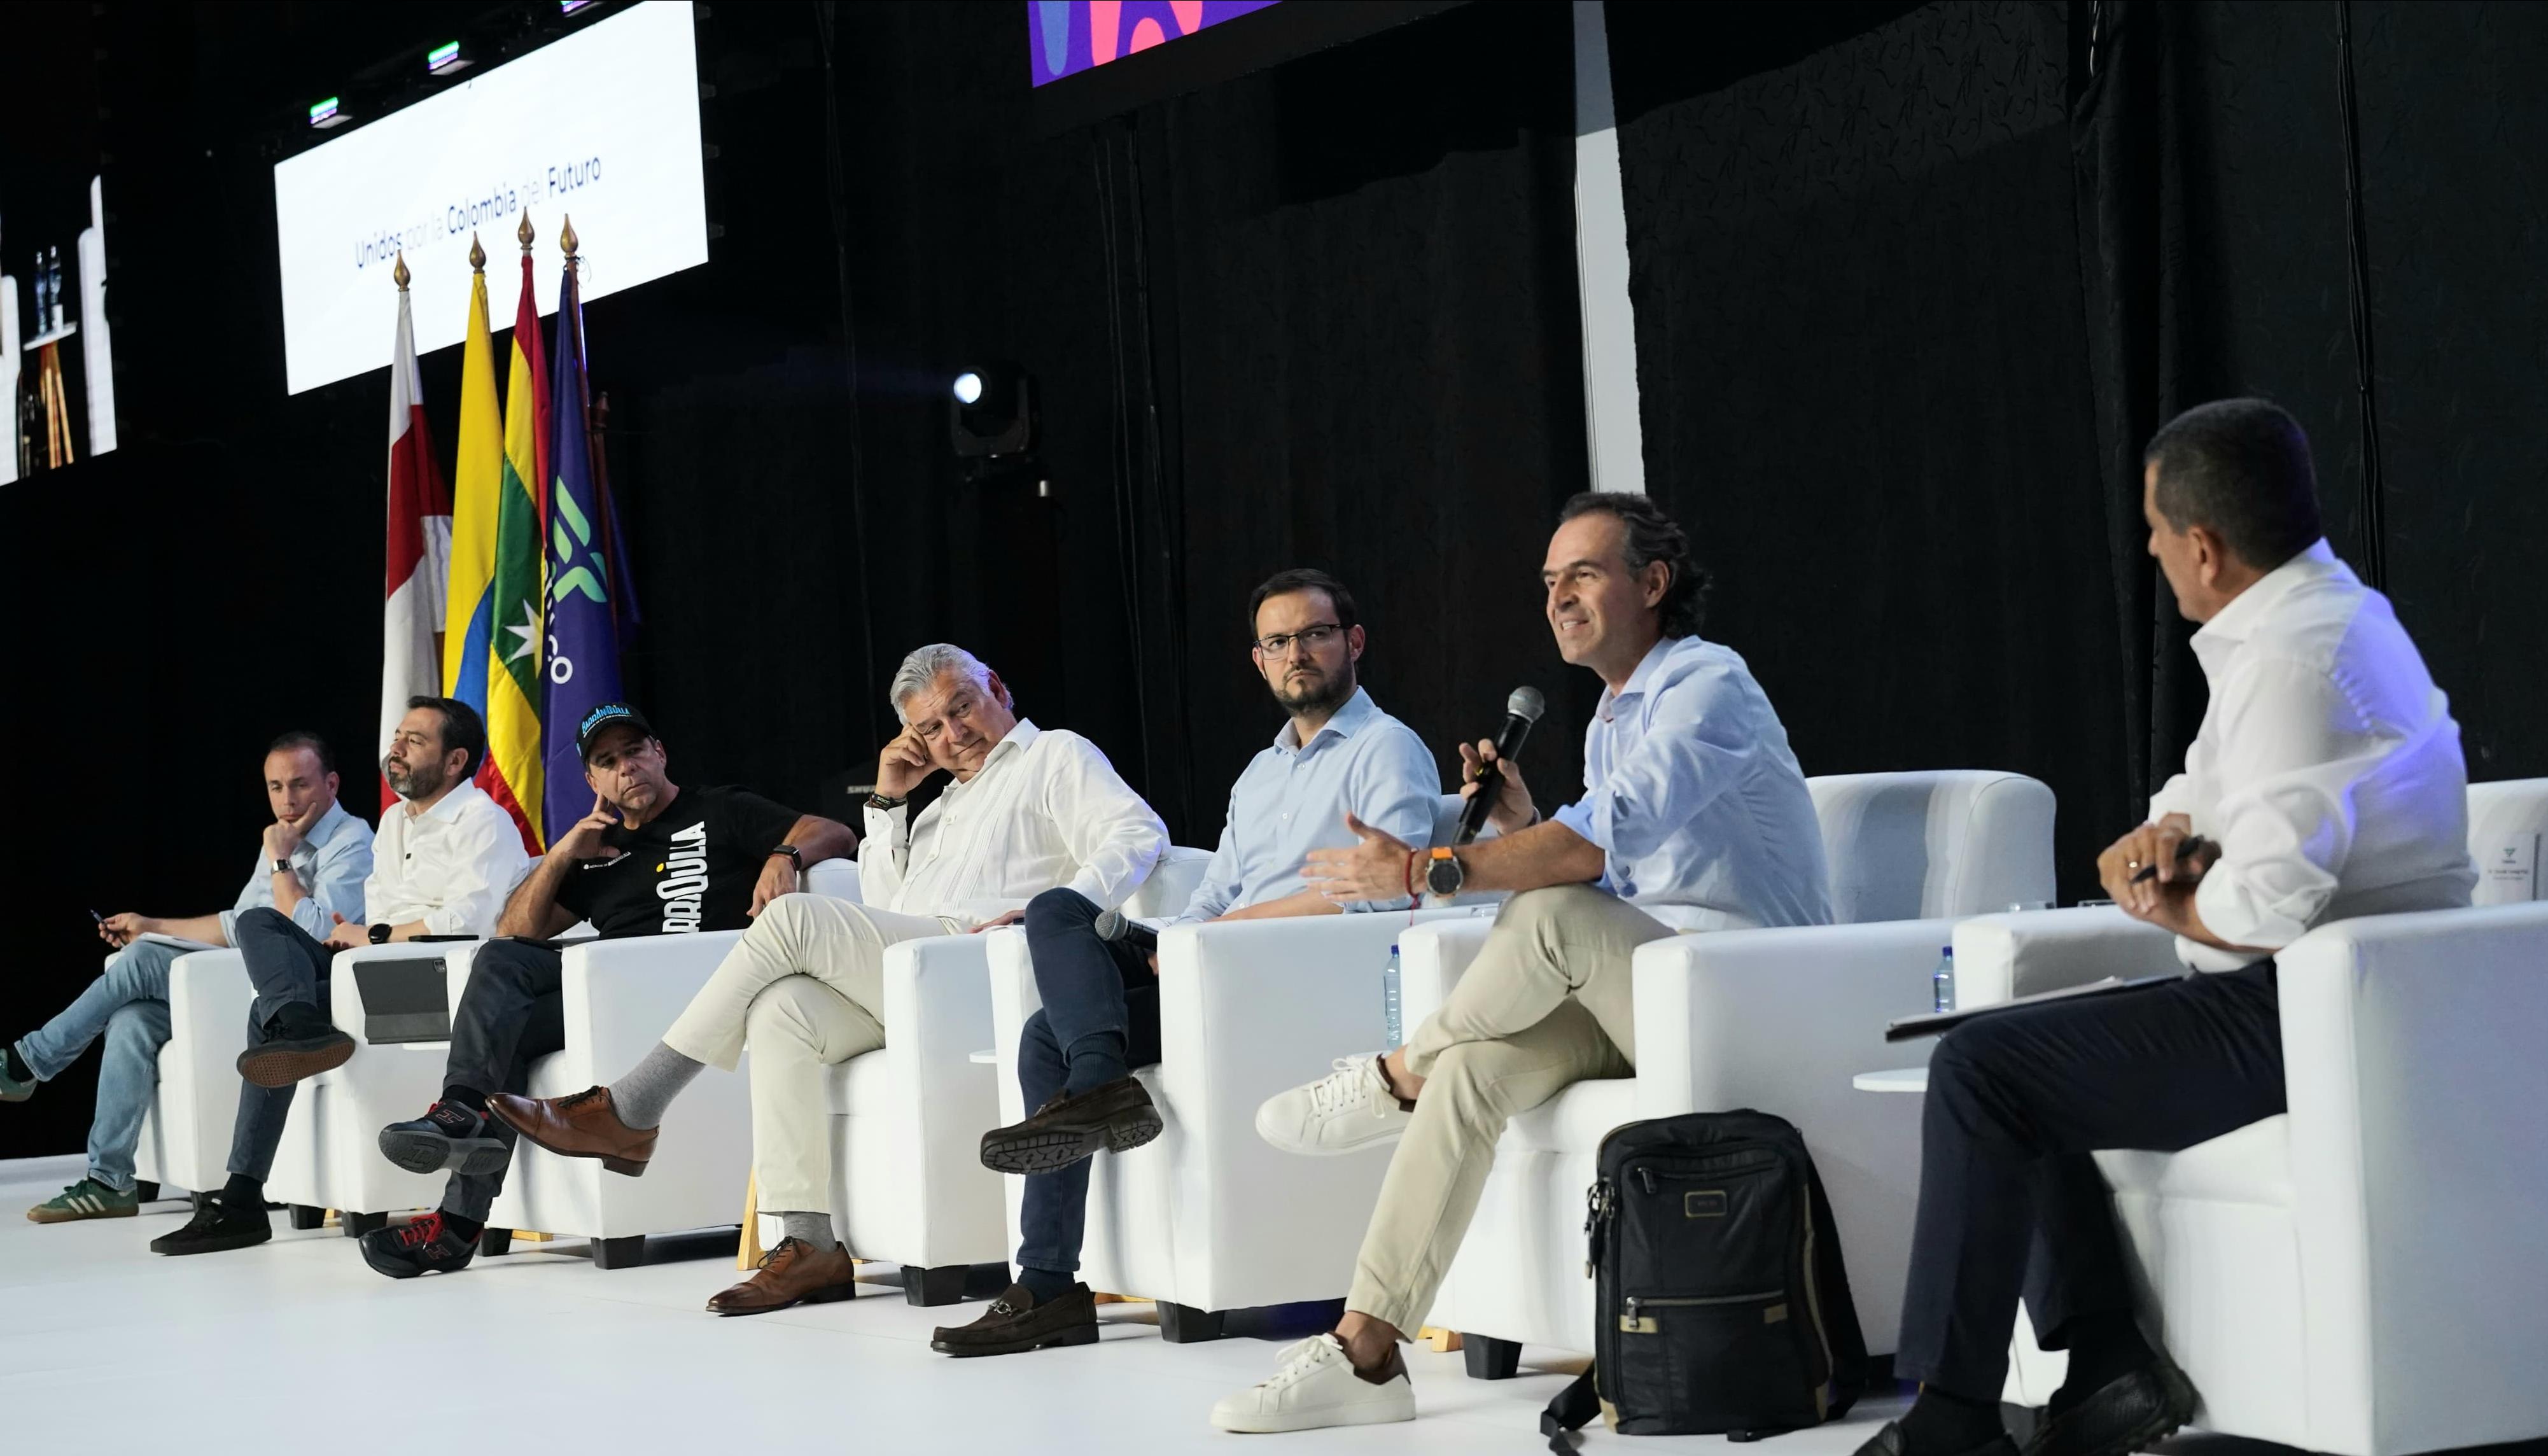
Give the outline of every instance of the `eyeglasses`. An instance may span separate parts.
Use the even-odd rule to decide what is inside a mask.
[[[1338,624],[1330,622],[1311,625],[1293,633],[1269,635],[1255,640],[1253,644],[1256,650],[1269,657],[1280,658],[1288,655],[1293,645],[1297,642],[1315,652],[1322,648],[1344,629]]]

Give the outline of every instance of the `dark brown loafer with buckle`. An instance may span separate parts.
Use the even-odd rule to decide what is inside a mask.
[[[523,1138],[558,1155],[598,1158],[607,1170],[634,1177],[643,1175],[657,1138],[659,1129],[630,1130],[619,1118],[607,1087],[596,1086],[580,1093],[556,1099],[533,1099],[500,1093],[489,1099],[489,1112]]]
[[[931,1348],[941,1353],[961,1357],[1017,1353],[1043,1348],[1096,1343],[1100,1334],[1093,1294],[1085,1283],[1075,1283],[1069,1290],[1045,1303],[1038,1303],[1034,1294],[1023,1285],[1015,1285],[990,1305],[984,1315],[970,1324],[936,1329]]]
[[[788,1236],[765,1254],[752,1277],[713,1296],[706,1305],[707,1312],[721,1316],[743,1316],[774,1312],[802,1303],[825,1303],[855,1298],[856,1263],[843,1246],[818,1251],[799,1239]]]
[[[2048,1413],[2025,1448],[2025,1456],[2127,1456],[2168,1436],[2191,1419],[2199,1399],[2187,1376],[2162,1352],[2153,1363],[2113,1380],[2066,1410]]]
[[[1003,1173],[1033,1174],[1056,1171],[1089,1156],[1102,1147],[1121,1153],[1150,1142],[1162,1130],[1162,1120],[1149,1094],[1138,1079],[1127,1075],[1080,1094],[1055,1097],[1020,1123],[984,1134],[980,1146],[983,1165]]]

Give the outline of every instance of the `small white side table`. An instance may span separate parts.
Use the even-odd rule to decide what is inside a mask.
[[[1853,1079],[1854,1088],[1865,1092],[1926,1094],[1930,1070],[1925,1066],[1858,1073]]]

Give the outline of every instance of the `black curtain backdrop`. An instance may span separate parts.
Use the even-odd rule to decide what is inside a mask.
[[[2548,773],[2537,675],[2512,669],[2548,647],[2535,590],[2548,437],[2531,406],[2548,386],[2548,299],[2534,255],[2548,223],[2537,158],[2548,153],[2548,108],[2527,80],[2548,52],[2548,12],[2474,4],[1998,4],[1861,8],[1876,28],[1831,45],[1824,17],[1743,18],[1728,31],[1761,65],[1670,66],[1695,22],[1664,7],[1611,6],[1649,486],[1695,526],[1724,583],[1713,632],[1748,654],[1787,719],[1809,774],[1959,764],[2021,769],[2055,787],[2063,897],[2094,894],[2090,859],[2180,764],[2205,702],[2185,624],[2145,553],[2139,452],[2157,423],[2197,402],[2251,393],[2278,399],[2311,432],[2330,544],[2358,569],[2377,570],[2456,708],[2474,779]],[[2352,325],[2348,161],[2359,166],[2367,328]],[[2359,151],[2348,154],[2338,20],[2350,20]],[[2384,470],[2365,484],[2365,383]]]
[[[2054,787],[2060,861],[2072,869],[2137,806],[2120,741],[2123,690],[2073,234],[2065,102],[2067,23],[2058,5],[1935,6],[1776,69],[1644,111],[1620,124],[1649,491],[1687,522],[1718,579],[1708,634],[1743,652],[1778,708],[1809,774],[1963,766],[2018,770]],[[1623,7],[1610,25],[1613,54],[1653,54],[1672,44],[1643,25],[1680,27],[1679,16]]]

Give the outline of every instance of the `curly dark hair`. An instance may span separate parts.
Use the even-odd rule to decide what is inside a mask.
[[[1687,534],[1669,514],[1642,494],[1588,492],[1572,497],[1561,510],[1561,523],[1592,513],[1605,513],[1620,521],[1624,530],[1623,554],[1632,573],[1660,560],[1668,566],[1670,578],[1659,606],[1661,632],[1670,638],[1698,635],[1703,623],[1706,598],[1712,581],[1709,573],[1693,561]]]

